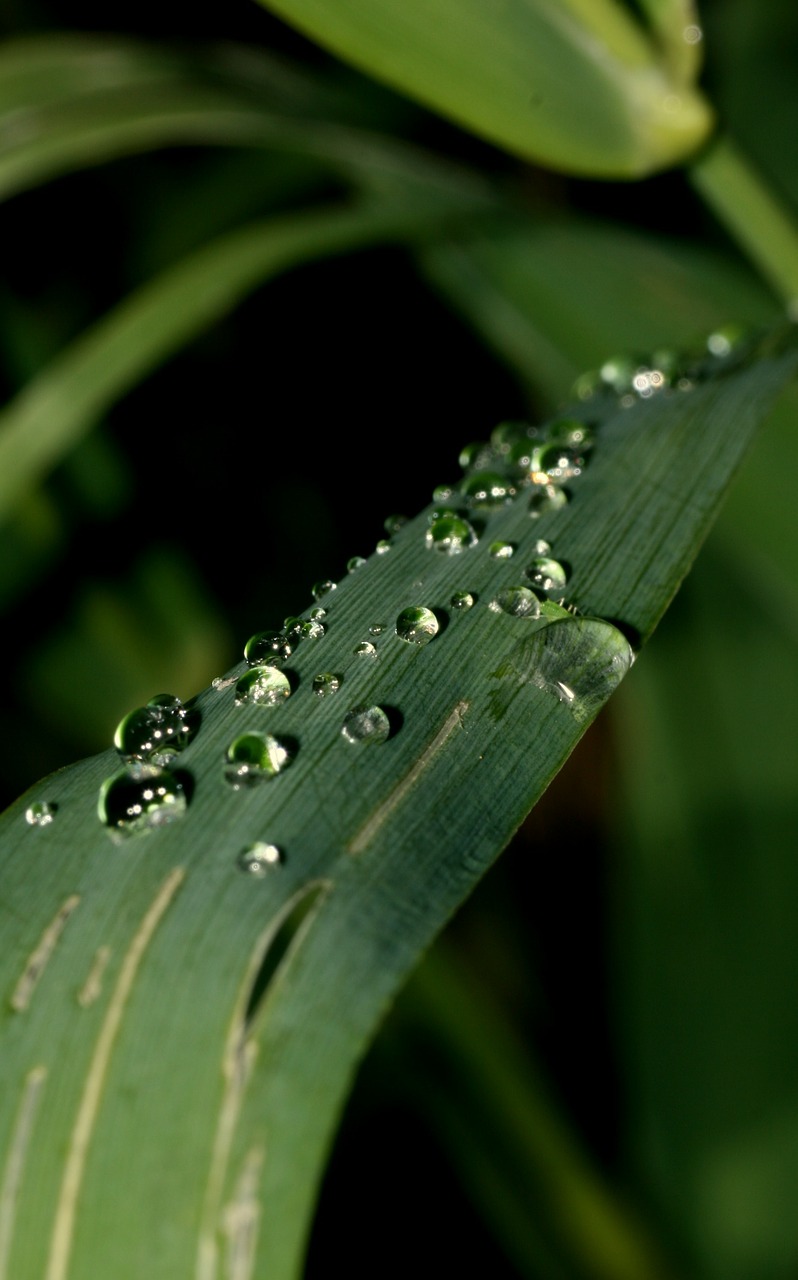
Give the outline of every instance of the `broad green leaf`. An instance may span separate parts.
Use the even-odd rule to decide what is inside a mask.
[[[797,363],[794,337],[719,362],[688,390],[664,392],[626,408],[610,396],[585,403],[596,432],[596,446],[566,505],[530,519],[528,483],[513,502],[469,508],[478,543],[450,557],[426,545],[429,510],[399,529],[388,545],[338,583],[315,591],[327,634],[302,640],[284,663],[292,693],[278,705],[235,704],[235,683],[244,665],[193,703],[195,735],[173,764],[189,805],[168,824],[116,841],[96,814],[101,785],[120,765],[113,750],[46,778],[7,812],[0,825],[3,866],[3,1105],[0,1122],[0,1273],[72,1280],[104,1273],[123,1279],[296,1276],[323,1157],[357,1059],[400,981],[541,793],[627,668],[632,653],[621,629],[636,642],[646,640],[683,577],[760,418]],[[566,595],[580,615],[546,603],[538,620],[489,607],[524,579],[542,537],[567,569]],[[256,731],[282,739],[289,760],[275,778],[235,789],[224,779],[228,747],[240,734]],[[350,742],[341,732],[348,713],[360,706],[385,708],[388,739]],[[407,606],[434,609],[440,630],[424,645],[403,639]],[[256,841],[276,847],[283,864],[264,862],[262,878],[237,869],[242,852]],[[321,699],[312,680],[323,671],[338,675],[340,689]],[[251,448],[234,461],[239,465],[265,465]],[[490,553],[496,539],[515,548],[510,559]],[[463,590],[476,597],[468,610],[450,603]],[[52,823],[25,820],[48,815],[30,805],[54,805]],[[363,641],[375,645],[373,657],[353,652]],[[121,1158],[126,1195],[118,1195]]]
[[[654,44],[624,6],[608,0],[515,0],[500,6],[477,0],[263,0],[267,7],[337,54],[517,155],[566,172],[605,177],[637,177],[674,163],[690,154],[706,137],[712,122],[712,112],[700,94],[681,78],[671,80],[667,67],[659,62]]]
[[[336,207],[262,221],[221,237],[140,288],[76,340],[29,383],[0,414],[0,517],[9,511],[32,483],[39,479],[109,407],[128,390],[267,279],[304,261],[373,244],[417,237],[469,206],[459,191],[453,196],[433,191],[407,202]]]

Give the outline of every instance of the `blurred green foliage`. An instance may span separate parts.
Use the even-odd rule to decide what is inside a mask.
[[[691,345],[716,324],[773,322],[781,306],[695,193],[684,170],[619,185],[571,177],[517,161],[327,56],[254,5],[184,16],[159,6],[42,3],[11,4],[3,20],[6,59],[24,38],[53,35],[54,48],[91,33],[96,85],[79,65],[65,99],[47,68],[21,89],[0,63],[0,174],[5,267],[0,306],[0,377],[9,414],[72,347],[130,297],[263,219],[289,226],[374,206],[400,210],[363,239],[304,246],[277,271],[253,270],[235,294],[186,316],[187,331],[101,397],[17,492],[11,472],[1,482],[12,495],[0,529],[0,594],[5,610],[2,785],[6,802],[46,771],[107,745],[120,714],[163,688],[186,697],[234,662],[244,637],[304,607],[311,581],[342,573],[349,555],[369,552],[389,511],[413,512],[455,471],[458,448],[506,417],[546,414],[577,373],[620,351]],[[481,1085],[462,1064],[496,1020],[513,1046],[508,1056],[543,1115],[562,1114],[580,1148],[658,1241],[665,1274],[726,1280],[787,1280],[798,1268],[798,1019],[798,893],[795,885],[798,539],[789,487],[798,467],[793,389],[770,420],[707,549],[611,714],[597,724],[444,941],[471,999],[460,1035],[430,1015],[435,974],[410,985],[362,1073],[324,1189],[307,1274],[344,1264],[351,1279],[372,1274],[371,1241],[389,1237],[395,1274],[486,1267],[493,1276],[572,1277],[600,1274],[565,1248],[550,1197],[529,1187]],[[705,0],[703,89],[722,123],[785,202],[798,203],[798,11],[784,0]]]

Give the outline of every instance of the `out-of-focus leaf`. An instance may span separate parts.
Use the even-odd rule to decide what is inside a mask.
[[[517,155],[566,172],[608,177],[637,177],[684,159],[705,139],[713,123],[710,107],[691,85],[671,79],[650,38],[625,7],[610,0],[515,0],[499,6],[479,0],[279,0],[263,0],[267,7],[341,56]]]

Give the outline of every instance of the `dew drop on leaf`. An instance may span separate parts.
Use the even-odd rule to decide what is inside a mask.
[[[390,731],[390,722],[384,710],[378,706],[359,706],[354,708],[345,716],[342,726],[341,732],[346,741],[353,744],[376,744],[384,742],[388,738]]]
[[[137,708],[127,714],[118,724],[114,736],[114,746],[125,759],[135,759],[156,764],[166,764],[187,745],[192,735],[192,728],[186,709],[181,701],[173,695],[161,694],[154,697],[143,707]]]
[[[28,806],[25,812],[25,820],[30,826],[39,827],[43,827],[51,825],[54,821],[58,806],[53,803],[45,801],[37,801]]]
[[[495,612],[502,612],[514,617],[529,619],[537,619],[540,614],[540,602],[532,590],[522,585],[507,587],[499,591],[489,607]]]
[[[180,780],[167,769],[134,761],[125,769],[108,778],[101,786],[98,807],[99,819],[116,835],[122,837],[144,833],[170,824],[183,816],[187,806],[185,790]]]
[[[340,689],[341,681],[341,677],[331,672],[322,672],[313,677],[312,684],[312,690],[319,698],[323,698],[335,693]]]
[[[279,739],[269,734],[254,731],[240,735],[231,742],[226,751],[224,774],[226,780],[233,788],[249,787],[276,777],[291,761],[289,750]]]
[[[377,648],[369,641],[361,641],[355,647],[353,652],[356,656],[363,657],[373,658],[377,656]]]
[[[477,534],[469,522],[452,511],[443,510],[434,516],[425,536],[426,546],[446,555],[460,554],[477,543]]]
[[[240,871],[255,878],[262,878],[272,871],[280,867],[284,860],[282,852],[276,845],[263,842],[256,842],[245,847],[238,856],[236,860],[236,865]]]
[[[428,608],[421,606],[410,606],[401,611],[396,620],[395,629],[397,636],[404,641],[417,645],[423,645],[435,638],[439,631],[440,625],[434,613]]]
[[[556,560],[542,556],[535,558],[525,570],[525,575],[536,588],[546,591],[560,589],[566,585],[567,579],[567,574],[563,566]]]
[[[283,672],[271,665],[257,665],[252,667],[241,676],[235,686],[235,705],[255,705],[272,706],[280,703],[290,696],[291,688],[289,681]]]
[[[489,553],[492,558],[502,560],[512,558],[515,548],[512,543],[500,540],[496,540],[489,545]]]
[[[458,591],[453,594],[450,600],[451,607],[457,610],[464,611],[472,608],[475,602],[475,597],[471,592],[465,591]]]

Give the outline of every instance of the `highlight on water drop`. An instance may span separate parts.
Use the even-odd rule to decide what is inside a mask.
[[[181,818],[186,813],[187,799],[183,783],[169,769],[134,761],[124,769],[105,780],[100,789],[98,804],[98,816],[114,836],[122,838],[149,832],[166,826]]]
[[[37,801],[28,806],[25,812],[25,819],[28,825],[35,827],[45,827],[50,825],[54,822],[58,807],[55,803],[44,801]]]
[[[417,645],[425,645],[435,638],[441,628],[439,622],[433,611],[423,606],[411,606],[402,610],[397,617],[395,624],[396,635],[405,642]]]
[[[247,846],[240,852],[236,860],[238,870],[254,878],[262,878],[280,867],[284,861],[284,856],[281,850],[274,844],[258,841]]]

